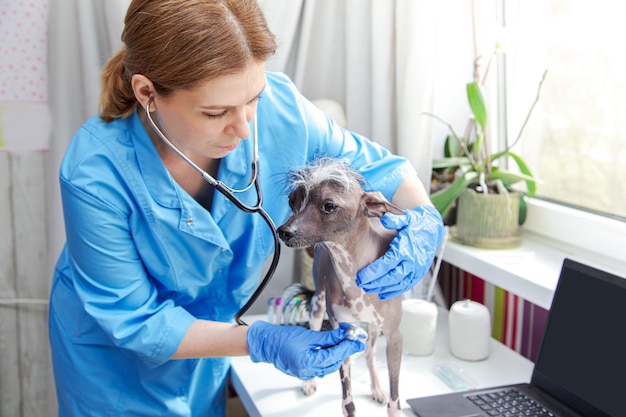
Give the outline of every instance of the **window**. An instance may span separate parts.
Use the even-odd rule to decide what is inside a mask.
[[[502,12],[511,49],[506,49],[504,71],[506,79],[506,95],[508,138],[514,140],[534,99],[542,72],[547,68],[547,76],[541,90],[540,98],[514,150],[523,157],[541,182],[537,188],[537,197],[626,220],[626,55],[623,51],[623,43],[626,38],[626,2],[606,0],[591,2],[584,0],[531,0],[501,1]]]

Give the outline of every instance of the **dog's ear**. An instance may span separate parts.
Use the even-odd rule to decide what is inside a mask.
[[[390,203],[389,203],[382,193],[378,191],[373,192],[364,192],[361,200],[363,208],[364,214],[368,217],[376,217],[380,218],[387,212],[394,212],[397,214],[401,214],[404,212]]]
[[[368,217],[382,217],[387,211],[386,207],[387,201],[383,194],[377,191],[375,192],[364,192],[361,199],[364,214]]]

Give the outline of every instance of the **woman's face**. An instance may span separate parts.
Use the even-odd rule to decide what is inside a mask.
[[[179,90],[168,96],[155,95],[156,111],[151,113],[152,117],[166,136],[184,153],[189,157],[222,158],[237,147],[239,141],[250,137],[250,123],[255,115],[258,99],[265,86],[265,64],[262,62],[253,64],[242,72],[220,76],[192,90]]]

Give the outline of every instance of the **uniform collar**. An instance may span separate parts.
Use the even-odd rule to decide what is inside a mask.
[[[136,110],[132,114],[131,126],[133,142],[134,140],[138,164],[140,168],[142,177],[153,199],[163,206],[168,207],[181,207],[181,203],[175,182],[167,170],[140,118]]]

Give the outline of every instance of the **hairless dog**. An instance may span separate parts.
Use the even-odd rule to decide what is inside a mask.
[[[361,174],[347,164],[331,158],[321,158],[301,169],[292,171],[289,178],[291,217],[278,230],[279,236],[288,247],[315,247],[313,271],[315,286],[315,291],[311,300],[310,329],[320,330],[326,312],[332,326],[336,328],[340,322],[366,324],[368,335],[365,357],[371,378],[372,398],[381,403],[387,403],[388,417],[400,416],[398,385],[402,353],[402,335],[399,329],[402,312],[402,296],[383,301],[375,294],[367,294],[356,285],[356,275],[359,270],[382,255],[387,249],[396,232],[385,228],[378,220],[386,211],[403,212],[390,204],[380,192],[366,192],[363,188],[365,181]],[[380,385],[375,364],[375,342],[382,330],[387,342],[387,366],[389,374],[389,398]],[[343,391],[342,409],[345,416],[356,416],[350,381],[350,357],[343,362],[340,372]],[[302,389],[306,396],[316,391],[315,380],[305,381]]]

